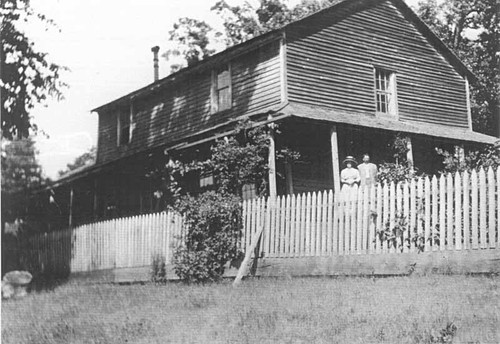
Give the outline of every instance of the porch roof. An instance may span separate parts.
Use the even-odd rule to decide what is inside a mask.
[[[491,136],[475,132],[465,128],[456,128],[430,123],[426,123],[410,121],[393,120],[393,119],[377,117],[372,114],[347,112],[335,109],[307,105],[295,103],[289,103],[281,112],[294,117],[304,118],[335,123],[346,124],[379,129],[423,135],[448,139],[488,144],[494,144],[499,139]]]

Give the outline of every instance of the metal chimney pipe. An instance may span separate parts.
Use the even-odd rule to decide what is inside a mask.
[[[153,61],[154,65],[154,80],[155,82],[158,81],[159,77],[159,69],[158,58],[159,46],[155,46],[151,48],[151,50],[153,53],[154,57]]]

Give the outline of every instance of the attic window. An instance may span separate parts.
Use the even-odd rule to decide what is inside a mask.
[[[130,129],[131,125],[130,120],[130,114],[127,112],[120,112],[118,119],[117,128],[118,138],[117,142],[119,146],[123,145],[127,145],[130,141]]]
[[[392,72],[378,68],[375,68],[375,87],[376,109],[376,113],[381,114],[396,115],[397,110],[396,95],[396,77],[394,72]]]
[[[232,105],[231,72],[231,69],[229,63],[213,71],[212,86],[212,113],[230,109]]]

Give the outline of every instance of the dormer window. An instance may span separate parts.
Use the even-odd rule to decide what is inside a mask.
[[[396,82],[396,77],[394,72],[392,72],[378,68],[375,68],[375,87],[376,109],[377,114],[387,115],[391,115],[396,116],[397,112]]]
[[[117,131],[118,136],[117,138],[117,142],[118,146],[126,145],[129,144],[130,140],[130,130],[131,126],[130,115],[128,112],[120,112],[118,116]]]
[[[230,64],[227,64],[213,71],[212,84],[212,113],[214,113],[229,109],[232,107],[232,99],[231,76],[231,71]]]

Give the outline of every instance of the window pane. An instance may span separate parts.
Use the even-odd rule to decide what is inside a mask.
[[[229,70],[223,70],[225,71],[220,71],[217,76],[217,88],[220,89],[226,87],[228,87],[230,84],[230,75]]]
[[[231,107],[231,96],[229,87],[225,87],[227,88],[220,89],[218,92],[218,110],[220,111],[228,109],[232,108]]]

